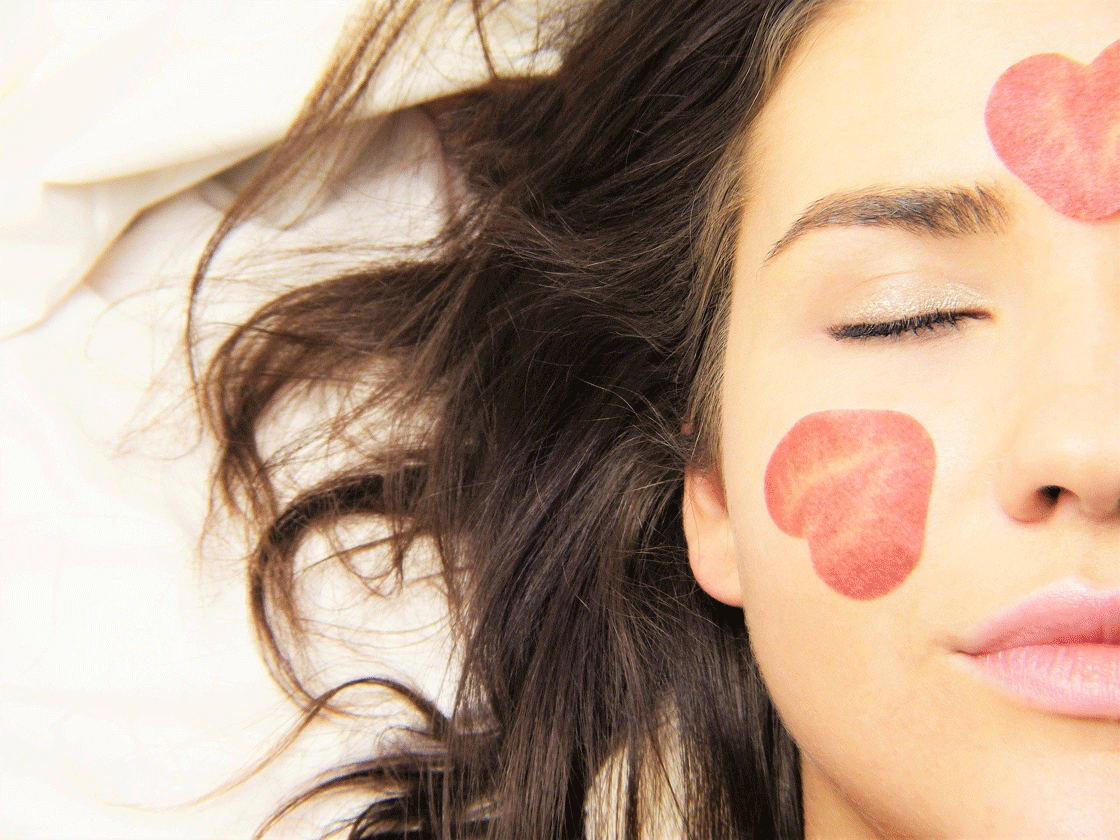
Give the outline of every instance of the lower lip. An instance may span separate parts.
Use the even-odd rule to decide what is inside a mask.
[[[1120,720],[1120,646],[1101,644],[1044,644],[1017,647],[967,657],[985,678],[995,683],[1011,696],[1034,708],[1070,716]]]

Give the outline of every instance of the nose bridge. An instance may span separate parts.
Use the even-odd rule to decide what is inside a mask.
[[[1008,445],[997,482],[1002,503],[1009,514],[1018,520],[1033,521],[1049,516],[1057,507],[1075,507],[1081,515],[1096,518],[1120,518],[1120,247],[1120,231],[1114,225],[1115,240],[1109,235],[1082,238],[1078,244],[1088,247],[1063,249],[1047,267],[1046,287],[1053,291],[1024,343],[1017,394],[1010,395],[1015,406]]]
[[[1113,224],[1103,246],[1093,251],[1094,258],[1085,267],[1089,276],[1084,280],[1088,291],[1084,296],[1072,295],[1069,303],[1074,312],[1075,321],[1080,324],[1086,362],[1086,370],[1090,383],[1115,392],[1120,380],[1120,224]]]
[[[1054,398],[1067,402],[1072,410],[1078,408],[1087,415],[1092,413],[1089,407],[1111,405],[1115,411],[1120,407],[1120,302],[1108,300],[1106,294],[1081,294],[1071,289],[1070,293],[1055,301],[1046,324],[1036,342],[1036,354],[1034,365],[1038,390],[1053,392]]]
[[[1070,345],[1075,352],[1083,352],[1093,368],[1115,364],[1120,343],[1120,221],[1097,226],[1063,220],[1052,222],[1055,229],[1046,231],[1046,257],[1039,261],[1044,274],[1043,284],[1051,290],[1049,303],[1054,316],[1048,326],[1061,341]]]
[[[1115,393],[1120,377],[1120,221],[1097,226],[1051,216],[1049,228],[1041,231],[1039,251],[1031,258],[1040,273],[1036,280],[1046,292],[1043,298],[1044,311],[1032,330],[1030,361],[1037,374],[1035,381],[1044,388],[1051,387],[1059,393],[1070,392],[1071,397],[1082,391],[1096,391],[1099,398]]]

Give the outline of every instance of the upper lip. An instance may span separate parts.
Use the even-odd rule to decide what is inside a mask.
[[[1120,589],[1103,590],[1095,589],[1078,582],[1066,581],[1037,592],[1010,608],[995,615],[966,635],[960,648],[961,652],[973,655],[980,655],[1023,646],[1053,644],[1097,644],[1120,645]]]

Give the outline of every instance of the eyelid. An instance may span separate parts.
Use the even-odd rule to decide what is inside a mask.
[[[950,327],[960,330],[960,320],[986,320],[992,317],[987,311],[975,309],[936,309],[894,319],[836,325],[829,328],[828,332],[834,339],[841,340],[902,339],[908,332],[917,337],[921,335],[921,331],[926,330],[931,333]]]

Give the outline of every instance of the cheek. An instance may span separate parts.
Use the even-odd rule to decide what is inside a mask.
[[[935,452],[929,433],[914,418],[898,412],[877,410],[846,410],[814,413],[800,420],[779,443],[770,460],[765,475],[765,498],[771,518],[784,533],[808,540],[813,569],[832,589],[852,599],[865,600],[883,596],[898,587],[915,567],[921,555],[935,466]]]
[[[1120,40],[1104,50],[1088,67],[1058,54],[1034,55],[1012,66],[996,81],[986,106],[985,123],[994,149],[1007,167],[1053,208],[1068,216],[1085,220],[1102,219],[1120,212]]]

